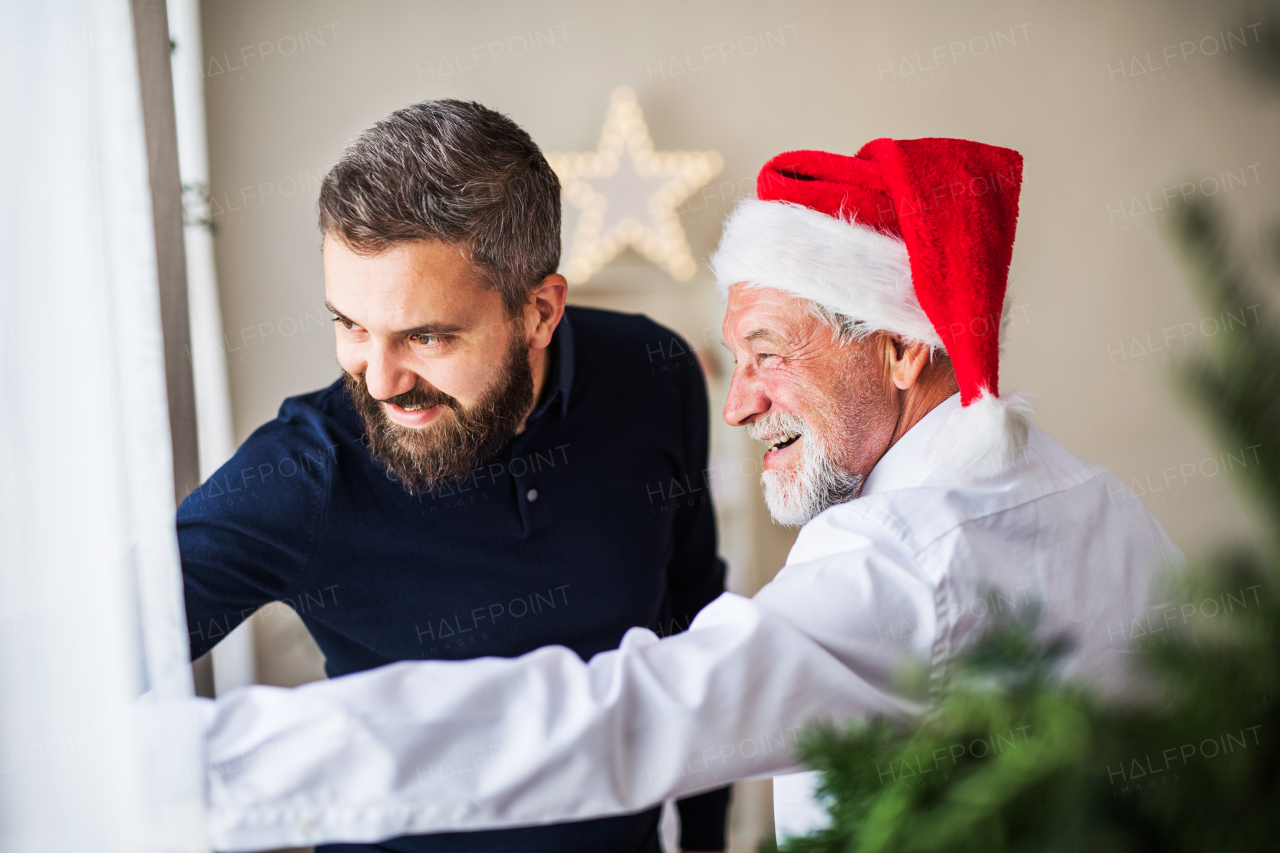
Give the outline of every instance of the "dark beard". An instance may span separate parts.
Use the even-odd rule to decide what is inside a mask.
[[[453,397],[437,389],[423,390],[415,389],[384,401],[406,408],[444,406],[448,409],[423,428],[405,427],[390,421],[381,402],[369,394],[363,376],[344,372],[344,383],[349,397],[364,421],[366,443],[375,459],[409,492],[430,490],[438,484],[461,479],[498,449],[517,432],[533,403],[533,381],[526,340],[516,335],[508,347],[505,364],[500,368],[497,378],[475,406],[465,407]]]

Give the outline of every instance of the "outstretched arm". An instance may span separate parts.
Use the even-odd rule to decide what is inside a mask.
[[[910,713],[912,704],[888,691],[886,674],[903,648],[876,631],[876,608],[886,608],[918,624],[932,609],[930,592],[921,580],[872,548],[786,569],[753,600],[726,593],[705,609],[686,632],[663,640],[642,628],[629,631],[620,648],[583,662],[569,649],[549,646],[515,659],[486,658],[460,662],[406,662],[290,690],[257,686],[234,692],[210,707],[207,738],[213,843],[220,850],[246,850],[334,841],[371,841],[412,833],[545,824],[638,811],[667,799],[719,787],[731,781],[794,769],[795,734],[812,721]]]

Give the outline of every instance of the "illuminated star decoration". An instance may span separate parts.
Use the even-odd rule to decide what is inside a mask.
[[[583,283],[626,248],[630,246],[679,281],[689,280],[697,270],[676,211],[695,190],[709,182],[723,167],[722,157],[715,151],[688,152],[684,151],[656,152],[633,90],[624,87],[614,90],[596,152],[548,153],[546,158],[561,180],[566,201],[581,210],[563,270],[569,283]]]

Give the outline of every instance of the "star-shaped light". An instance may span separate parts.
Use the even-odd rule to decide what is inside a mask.
[[[632,247],[679,281],[689,280],[697,270],[676,211],[694,191],[708,183],[723,167],[722,157],[715,151],[682,151],[656,152],[633,90],[624,87],[614,90],[596,152],[547,153],[547,160],[560,178],[566,200],[581,211],[564,267],[565,277],[572,283],[583,283],[627,247]]]

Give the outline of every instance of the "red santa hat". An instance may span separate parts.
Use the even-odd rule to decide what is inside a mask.
[[[965,140],[928,138],[913,140],[878,139],[865,145],[854,157],[816,151],[793,151],[773,157],[758,174],[757,199],[742,202],[729,219],[711,265],[723,294],[734,283],[775,288],[809,300],[831,312],[855,320],[860,333],[886,332],[946,350],[954,366],[962,403],[937,436],[930,453],[953,470],[980,477],[993,477],[1021,461],[1027,440],[1029,405],[1018,395],[999,396],[998,375],[1001,320],[1016,225],[1023,158],[1015,151]]]

